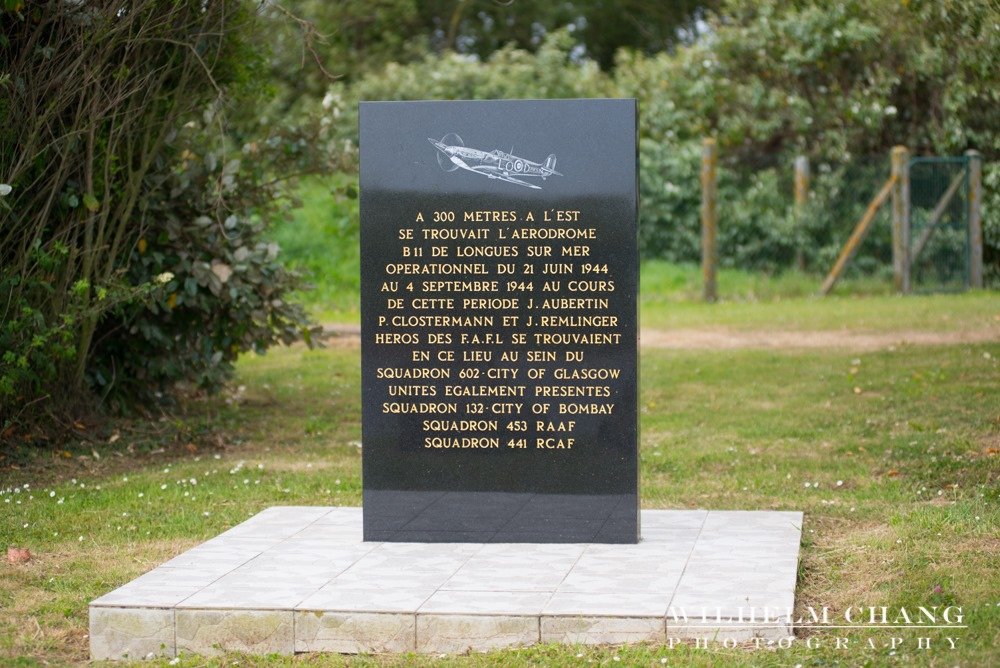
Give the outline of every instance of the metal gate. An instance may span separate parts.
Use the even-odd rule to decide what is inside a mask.
[[[910,272],[912,289],[916,291],[955,291],[969,288],[971,279],[971,260],[970,217],[971,209],[969,199],[970,157],[917,157],[909,160],[910,210]]]

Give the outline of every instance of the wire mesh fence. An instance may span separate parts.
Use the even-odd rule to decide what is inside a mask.
[[[970,242],[970,208],[969,157],[918,157],[902,162],[897,180],[893,181],[892,162],[889,152],[881,155],[860,155],[838,162],[789,159],[786,155],[720,156],[718,172],[718,229],[720,265],[750,269],[779,270],[795,267],[814,274],[825,274],[833,267],[854,233],[861,242],[849,249],[850,260],[842,275],[846,277],[868,277],[892,285],[894,274],[894,206],[898,236],[902,232],[901,250],[908,243],[911,289],[923,292],[961,290],[970,286],[970,257],[975,251]],[[880,199],[872,217],[870,210],[879,193],[890,196]],[[867,219],[869,223],[858,236],[859,223]],[[804,196],[796,198],[797,187]]]
[[[822,161],[808,165],[808,195],[797,205],[795,199],[795,162],[784,155],[721,158],[719,169],[719,210],[720,264],[750,269],[781,270],[795,267],[817,275],[827,272],[868,206],[890,175],[889,159],[887,155],[854,156],[843,162]],[[892,275],[892,239],[888,210],[882,207],[847,271],[847,276],[875,276],[890,279]]]
[[[983,180],[989,185],[993,167],[976,156],[910,158],[903,146],[881,154],[851,156],[841,160],[807,159],[783,152],[752,153],[718,147],[712,154],[713,167],[714,255],[718,266],[774,274],[796,268],[818,277],[834,277],[831,287],[842,277],[860,279],[867,289],[942,291],[996,284],[1000,269],[990,264],[999,252],[994,211],[1000,212],[1000,199],[979,187]],[[682,263],[702,262],[705,191],[699,180],[705,167],[704,144],[687,143],[673,148],[644,142],[640,149],[642,189],[640,240],[643,256]],[[998,203],[991,209],[973,204],[972,191],[979,192],[977,201]],[[969,174],[986,173],[982,181]]]
[[[964,157],[919,157],[910,161],[911,276],[915,291],[943,291],[967,289],[969,285],[970,244],[969,239],[969,206],[968,159]]]
[[[841,163],[821,162],[816,167],[817,177],[813,180],[805,224],[809,233],[803,242],[817,247],[816,262],[809,268],[818,273],[827,272],[876,195],[883,187],[890,175],[891,170],[889,155],[866,155],[854,157]],[[879,208],[868,232],[858,249],[846,271],[847,276],[871,276],[888,281],[892,278],[892,234],[889,208],[885,206]]]

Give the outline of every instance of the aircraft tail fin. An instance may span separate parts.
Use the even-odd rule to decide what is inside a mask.
[[[543,168],[549,173],[557,175],[562,175],[555,170],[556,164],[557,159],[555,154],[550,154],[546,159]]]

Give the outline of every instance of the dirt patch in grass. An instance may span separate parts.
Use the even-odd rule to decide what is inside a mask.
[[[320,336],[324,344],[329,347],[360,347],[360,326],[344,324],[324,324],[322,327],[322,332]]]
[[[898,331],[877,333],[849,330],[786,331],[782,330],[751,330],[747,331],[721,328],[643,329],[640,334],[640,345],[647,347],[683,350],[790,349],[823,349],[838,348],[862,351],[878,350],[896,346],[912,345],[916,346],[991,343],[1000,342],[1000,326],[987,328],[940,332],[928,331]],[[322,338],[325,345],[333,347],[356,347],[360,345],[360,329],[357,325],[327,324],[323,326]]]
[[[172,426],[152,435],[142,428],[139,420],[119,420],[113,442],[100,429],[80,434],[80,441],[59,446],[45,445],[34,447],[27,446],[5,453],[0,449],[0,487],[28,482],[35,488],[67,480],[71,477],[108,478],[124,473],[173,463],[180,460],[224,454],[232,447],[226,435],[216,432],[208,432],[192,435],[183,427]]]
[[[984,457],[992,457],[1000,455],[1000,432],[996,432],[981,436],[977,439],[981,446],[981,451],[978,453],[972,453],[973,457],[977,454]]]
[[[722,328],[659,330],[643,329],[640,336],[641,346],[684,350],[787,349],[821,349],[840,348],[863,351],[884,349],[893,346],[916,345],[945,345],[983,343],[994,343],[1000,341],[1000,328],[991,327],[985,329],[943,332],[921,331],[903,331],[872,333],[846,330],[794,331],[741,331]]]
[[[996,555],[1000,553],[1000,537],[988,535],[966,536],[950,541],[946,549],[942,549],[940,553],[935,560],[937,568],[946,572],[960,572],[969,569],[970,562],[982,561],[985,568],[991,568]]]
[[[871,593],[896,578],[898,574],[881,559],[872,557],[878,553],[872,549],[872,543],[889,542],[896,535],[892,527],[881,523],[858,523],[823,517],[811,512],[806,524],[817,533],[809,534],[814,542],[810,548],[801,550],[800,578],[796,600],[798,606],[829,607],[833,610],[840,610],[871,597]]]

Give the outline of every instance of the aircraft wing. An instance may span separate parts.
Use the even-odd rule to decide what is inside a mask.
[[[534,189],[541,189],[540,187],[534,184],[518,179],[508,176],[499,175],[495,178],[508,182],[520,185]]]
[[[467,163],[457,156],[449,156],[450,161],[459,167],[473,172],[477,171],[468,165]]]

